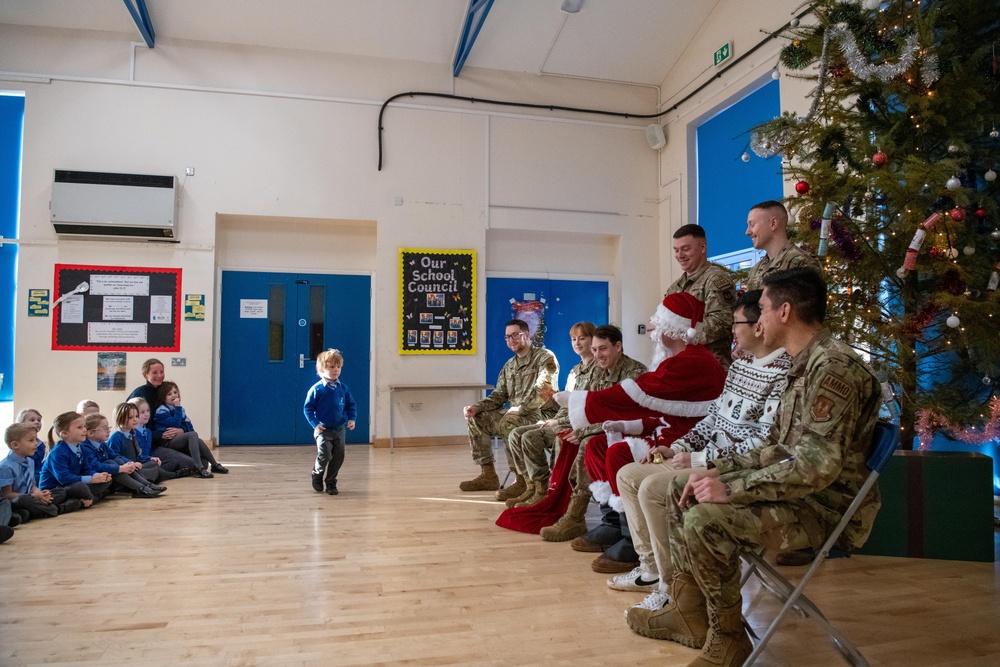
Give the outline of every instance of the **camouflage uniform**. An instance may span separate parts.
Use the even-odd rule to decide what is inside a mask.
[[[687,292],[705,303],[704,323],[705,345],[719,361],[724,369],[728,369],[731,361],[732,342],[733,308],[736,297],[735,285],[727,270],[717,265],[706,262],[703,266],[691,274],[683,273],[680,278],[668,287],[666,294]]]
[[[677,504],[688,476],[676,477],[671,485],[671,501],[667,507],[670,524],[670,550],[674,571],[693,575],[710,606],[727,608],[740,602],[739,550],[763,545],[775,549],[819,548],[858,492],[867,473],[865,458],[880,405],[881,389],[875,373],[846,345],[836,340],[824,329],[794,359],[770,436],[764,446],[743,456],[714,461],[731,502],[726,504],[700,503],[682,511]],[[867,539],[880,503],[876,486],[846,528],[840,541],[845,548],[860,546]]]
[[[746,290],[762,289],[764,276],[776,271],[799,267],[805,267],[814,269],[822,275],[822,269],[818,260],[810,254],[800,248],[789,240],[783,249],[772,259],[765,254],[750,270],[745,286]]]
[[[528,480],[547,481],[551,472],[545,450],[553,450],[553,459],[558,453],[558,442],[557,433],[568,427],[570,423],[567,408],[561,408],[553,418],[557,423],[554,427],[532,424],[515,428],[508,437],[508,451],[512,458],[509,461],[513,469]],[[580,362],[571,370],[567,379],[566,390],[586,389],[595,371],[602,372],[599,366],[592,359],[588,362]]]
[[[477,412],[469,421],[469,438],[474,462],[480,466],[493,465],[494,459],[490,443],[490,435],[500,436],[504,441],[509,461],[511,456],[507,439],[514,428],[548,419],[557,413],[559,406],[551,399],[544,399],[538,391],[557,388],[558,363],[553,353],[544,348],[532,347],[523,359],[516,355],[506,362],[500,372],[494,389],[488,397],[476,404]],[[517,412],[511,412],[503,406],[509,402],[511,409],[518,408]]]

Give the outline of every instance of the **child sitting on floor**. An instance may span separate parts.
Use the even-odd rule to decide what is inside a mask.
[[[83,508],[89,508],[97,500],[104,497],[111,485],[111,475],[98,469],[96,459],[80,446],[87,438],[85,418],[77,412],[66,412],[56,417],[48,433],[48,440],[51,450],[43,465],[39,487],[50,492],[55,496],[59,490],[64,491],[66,499],[80,499]],[[54,440],[54,434],[60,438],[57,444]]]
[[[145,478],[137,471],[142,468],[140,463],[123,459],[117,460],[111,456],[109,449],[105,444],[111,432],[108,421],[103,415],[93,414],[86,417],[87,439],[81,443],[81,448],[87,450],[97,461],[98,469],[111,475],[116,485],[132,492],[133,498],[147,498],[156,497],[167,488],[154,484]]]

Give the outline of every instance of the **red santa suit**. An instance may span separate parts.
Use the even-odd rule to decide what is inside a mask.
[[[687,293],[674,293],[666,296],[651,321],[656,328],[656,334],[687,342],[687,348],[660,363],[655,370],[601,391],[570,391],[567,402],[570,421],[574,429],[611,420],[643,420],[643,435],[655,435],[657,444],[668,445],[686,433],[706,415],[715,400],[723,391],[726,373],[715,357],[701,343],[705,338],[700,328],[705,304]],[[639,439],[608,444],[607,437],[598,435],[588,441],[585,456],[585,464],[592,481],[591,490],[598,502],[607,502],[620,511],[616,474],[621,467],[642,458],[649,449],[649,443]]]

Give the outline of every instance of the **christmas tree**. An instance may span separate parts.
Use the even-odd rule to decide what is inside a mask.
[[[830,288],[827,320],[836,335],[863,353],[885,381],[884,389],[898,400],[905,445],[917,430],[923,444],[935,430],[971,442],[997,436],[1000,417],[1000,305],[997,294],[1000,265],[1000,183],[995,182],[1000,165],[1000,83],[996,52],[1000,38],[1000,0],[868,0],[839,2],[818,0],[786,27],[780,61],[784,76],[808,77],[816,83],[807,114],[788,113],[751,131],[751,148],[763,158],[781,154],[798,194],[787,201],[799,240],[820,256]]]

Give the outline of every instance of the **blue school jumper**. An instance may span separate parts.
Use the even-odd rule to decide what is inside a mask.
[[[98,464],[94,457],[78,445],[72,445],[60,440],[49,454],[44,463],[41,471],[39,488],[49,490],[59,487],[66,487],[78,482],[90,483],[92,476],[98,473]]]
[[[306,418],[314,429],[321,424],[327,429],[338,430],[344,427],[348,421],[356,421],[357,413],[357,407],[354,399],[347,385],[338,380],[332,384],[322,379],[310,388],[305,401],[303,411]]]
[[[44,443],[41,439],[37,439],[38,446],[35,453],[30,457],[34,463],[34,481],[36,486],[38,485],[41,468],[42,467],[47,449]]]
[[[115,431],[110,437],[106,445],[109,451],[110,455],[123,464],[132,460],[125,455],[125,448],[129,437],[126,433],[119,431]],[[143,464],[148,463],[152,458],[148,455],[144,455],[139,439],[134,430],[131,435],[135,438],[136,448],[139,457],[138,461]]]
[[[174,406],[160,405],[156,411],[156,424],[154,433],[162,437],[163,432],[169,428],[179,428],[186,432],[190,432],[194,430],[191,422],[188,418],[182,406]]]

